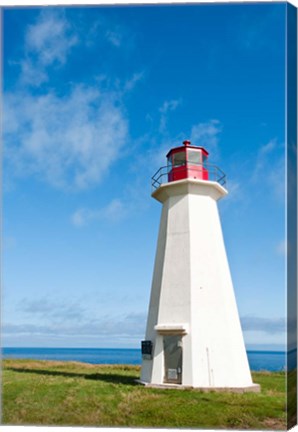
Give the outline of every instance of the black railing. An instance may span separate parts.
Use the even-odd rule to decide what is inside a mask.
[[[226,183],[226,176],[224,172],[217,166],[205,163],[192,163],[185,165],[176,165],[170,166],[170,165],[162,167],[153,175],[152,180],[152,186],[153,190],[157,189],[161,185],[172,181],[179,180],[186,178],[200,179],[218,182],[220,185],[224,186]]]

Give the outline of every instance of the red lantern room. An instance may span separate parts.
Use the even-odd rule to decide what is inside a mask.
[[[184,146],[177,147],[170,150],[167,155],[168,169],[168,182],[189,178],[208,180],[208,170],[206,166],[206,162],[208,157],[208,153],[203,147],[195,146],[191,145],[191,142],[187,140],[183,141]]]

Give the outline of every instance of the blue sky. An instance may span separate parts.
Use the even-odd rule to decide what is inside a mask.
[[[211,161],[227,173],[229,194],[219,205],[223,229],[245,341],[248,347],[281,347],[285,339],[285,206],[284,200],[285,80],[285,4],[256,4],[96,7],[4,8],[3,71],[4,104],[3,243],[2,341],[3,346],[86,347],[138,347],[144,335],[161,206],[151,198],[151,175],[164,164],[167,151],[185,139],[206,147]]]

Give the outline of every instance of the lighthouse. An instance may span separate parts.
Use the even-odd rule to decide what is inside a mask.
[[[208,163],[208,152],[203,147],[192,145],[190,141],[184,141],[182,146],[171,149],[167,155],[167,166],[160,168],[152,178],[152,197],[162,204],[162,209],[154,268],[145,340],[142,341],[142,362],[140,382],[146,385],[169,388],[181,388],[190,387],[204,390],[259,391],[261,386],[253,383],[247,358],[221,226],[217,205],[217,201],[227,195],[225,174],[217,167]]]

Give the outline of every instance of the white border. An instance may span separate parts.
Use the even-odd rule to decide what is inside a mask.
[[[0,6],[12,7],[16,6],[20,6],[24,7],[29,6],[57,6],[61,5],[70,6],[77,5],[81,6],[96,5],[105,5],[116,6],[122,4],[144,4],[142,5],[151,4],[170,4],[197,3],[244,3],[287,3],[283,0],[260,0],[262,1],[250,0],[241,1],[233,0],[215,0],[217,1],[209,0],[189,0],[185,1],[181,0],[164,0],[160,1],[156,0],[147,0],[143,1],[137,0],[89,0],[85,2],[81,0],[49,0],[45,1],[39,0],[29,0],[25,1],[19,0],[0,0]],[[297,7],[298,7],[298,0],[289,0],[288,2]]]
[[[86,3],[81,0],[55,0],[39,1],[29,0],[25,1],[9,0],[0,0],[0,7],[5,7],[48,6],[74,6],[105,5],[116,6],[122,4],[161,4],[206,3],[239,3],[243,4],[252,3],[287,3],[282,0],[261,0],[263,1],[247,0],[242,2],[235,0],[218,0],[214,1],[210,0],[190,0],[186,1],[180,0],[164,0],[160,1],[156,0],[147,0],[143,1],[137,0],[111,0],[88,0]],[[176,429],[163,429],[117,428],[74,427],[74,428],[67,427],[45,426],[35,426],[31,425],[27,426],[9,426],[1,425],[1,429],[10,432],[17,430],[43,432],[49,432],[54,428],[53,432],[57,431],[62,432],[68,432],[71,430],[85,432],[83,431],[98,432],[120,432],[131,431],[136,432],[145,430],[149,431],[158,432],[172,431]],[[287,2],[298,8],[298,0],[290,0]],[[296,426],[290,431],[298,432],[298,426]],[[179,429],[180,432],[189,432],[189,429]],[[204,429],[204,432],[219,432],[217,431]],[[238,432],[234,428],[233,432]],[[254,430],[254,432],[262,432],[260,431]]]

